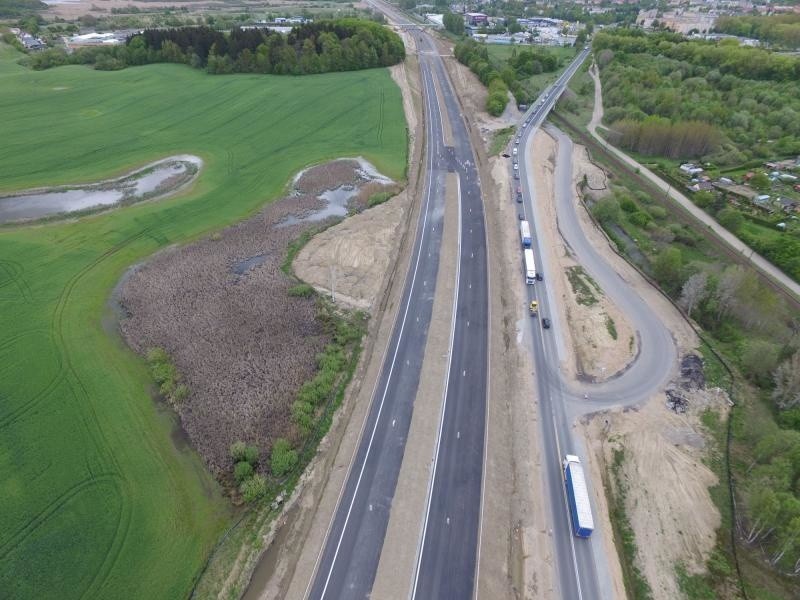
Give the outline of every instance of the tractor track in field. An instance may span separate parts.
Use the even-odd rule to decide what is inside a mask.
[[[56,357],[59,362],[57,373],[44,389],[2,421],[0,428],[8,427],[42,401],[62,382],[66,381],[86,432],[96,449],[101,465],[107,460],[110,471],[84,480],[69,488],[23,525],[5,542],[0,546],[0,559],[4,558],[24,541],[46,521],[73,498],[92,486],[111,481],[120,506],[116,516],[116,527],[101,567],[97,570],[82,597],[102,586],[120,555],[130,528],[132,508],[124,489],[128,485],[122,474],[122,470],[113,452],[101,425],[88,391],[72,362],[64,334],[64,314],[77,284],[99,265],[132,243],[149,235],[151,229],[146,228],[118,242],[84,266],[67,281],[57,298],[49,332],[56,348]]]
[[[82,480],[66,490],[56,498],[42,510],[14,532],[7,541],[0,543],[0,560],[4,559],[50,517],[71,500],[85,490],[96,485],[119,479],[119,475],[115,473],[107,473]]]
[[[19,262],[8,259],[2,259],[0,262],[0,272],[4,272],[7,276],[4,281],[0,284],[0,289],[10,285],[15,285],[19,291],[22,298],[29,303],[33,301],[33,295],[27,282],[22,275],[24,272],[24,266]],[[0,300],[11,300],[6,298],[0,298]]]
[[[384,126],[384,111],[385,93],[382,87],[380,91],[379,114],[379,120],[377,130],[377,140],[382,147],[383,143],[382,138]]]

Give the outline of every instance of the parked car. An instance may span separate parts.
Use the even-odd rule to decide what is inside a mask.
[[[551,321],[548,319],[550,318],[544,318],[541,320],[542,326],[545,329],[549,329],[551,326]]]
[[[522,203],[523,199],[522,200],[522,195],[521,193],[517,193],[516,197],[516,201],[519,203]]]

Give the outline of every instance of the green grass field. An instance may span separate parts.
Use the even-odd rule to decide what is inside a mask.
[[[0,192],[107,178],[162,157],[180,153],[199,154],[207,163],[194,187],[176,198],[138,205],[68,223],[0,229],[0,565],[0,598],[119,598],[185,598],[212,545],[232,519],[229,508],[196,454],[180,443],[170,412],[158,408],[150,396],[150,382],[143,362],[103,327],[109,293],[127,267],[170,244],[181,243],[246,217],[279,193],[301,167],[333,157],[363,155],[393,179],[404,177],[407,140],[399,90],[385,69],[304,77],[212,76],[178,65],[156,65],[106,73],[73,66],[32,73],[15,64],[16,56],[0,43]]]

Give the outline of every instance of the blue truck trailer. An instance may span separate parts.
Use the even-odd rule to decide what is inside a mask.
[[[577,456],[571,455],[566,455],[563,463],[565,484],[573,532],[576,537],[589,538],[594,528],[593,520],[587,486],[581,462]]]

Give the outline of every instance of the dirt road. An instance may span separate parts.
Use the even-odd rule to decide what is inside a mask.
[[[595,102],[592,118],[588,127],[591,134],[600,144],[630,166],[639,172],[681,206],[701,223],[714,232],[716,236],[736,251],[740,253],[757,269],[794,295],[796,298],[800,298],[800,284],[784,273],[777,267],[760,255],[721,225],[712,217],[694,204],[689,198],[666,182],[646,167],[606,141],[597,131],[603,119],[602,89],[596,65],[592,65],[590,72],[595,84]]]

